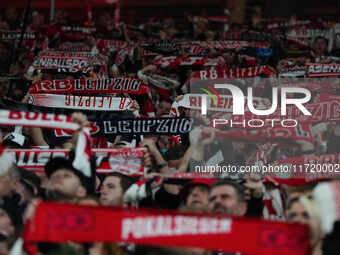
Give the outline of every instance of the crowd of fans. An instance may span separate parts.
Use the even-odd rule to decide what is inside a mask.
[[[23,226],[34,214],[34,207],[43,201],[51,201],[74,204],[111,207],[116,206],[157,208],[202,213],[214,213],[229,216],[256,217],[260,219],[307,224],[310,230],[311,255],[339,254],[339,229],[336,221],[332,232],[327,234],[322,231],[318,204],[314,201],[315,187],[321,182],[339,184],[337,179],[317,181],[293,186],[271,180],[260,174],[225,174],[211,178],[193,178],[186,180],[167,182],[164,175],[187,172],[193,173],[198,165],[204,165],[220,151],[222,155],[218,163],[238,166],[273,163],[288,158],[327,155],[337,155],[340,151],[340,125],[334,120],[325,120],[311,123],[313,141],[274,141],[269,138],[264,142],[247,141],[247,137],[236,139],[220,139],[208,119],[196,109],[187,110],[181,108],[175,115],[172,108],[174,103],[179,103],[195,84],[190,83],[190,78],[196,71],[268,66],[274,76],[294,79],[308,75],[307,63],[335,64],[340,61],[340,40],[337,23],[319,18],[301,24],[298,17],[293,16],[285,21],[264,22],[260,8],[255,7],[248,21],[243,24],[228,23],[228,11],[221,17],[187,15],[185,23],[179,24],[171,17],[158,18],[150,17],[145,24],[133,24],[115,23],[113,12],[103,11],[85,25],[70,25],[66,11],[57,10],[52,24],[47,25],[43,16],[37,11],[20,13],[15,7],[0,11],[0,109],[44,112],[69,115],[81,128],[87,128],[92,120],[119,118],[172,117],[194,117],[198,125],[188,134],[179,136],[161,135],[140,135],[129,134],[100,137],[92,137],[91,148],[133,148],[139,146],[148,148],[141,162],[147,170],[143,178],[117,172],[97,174],[89,181],[82,171],[74,167],[72,154],[69,158],[56,157],[48,160],[42,173],[18,167],[5,149],[76,149],[79,132],[74,132],[72,136],[56,137],[51,130],[35,127],[7,126],[3,124],[0,130],[0,143],[4,149],[0,158],[0,254],[8,254],[22,232]],[[138,95],[128,93],[108,95],[133,99],[133,108],[125,112],[115,112],[53,108],[49,104],[37,106],[30,99],[29,89],[31,85],[47,80],[98,79],[125,77],[140,79],[148,88],[148,94]],[[187,254],[196,255],[229,253],[193,248],[171,248],[129,244],[96,242],[83,244],[69,242],[61,244],[49,243],[36,244],[38,254]],[[51,69],[35,66],[33,62],[44,54],[62,54],[71,57],[70,53],[86,53],[90,60],[90,68],[86,72]],[[199,42],[205,42],[210,45],[217,41],[259,43],[268,44],[267,47],[245,46],[237,47],[206,47]],[[340,89],[336,76],[308,79],[309,83],[330,84],[332,93],[335,99]],[[302,38],[290,36],[293,29],[320,31],[315,34]],[[271,99],[266,85],[255,92],[256,96]],[[312,90],[312,102],[319,103],[321,90]],[[255,79],[245,82],[240,81],[243,77],[236,77],[241,88],[256,83]],[[144,192],[135,185],[140,179],[146,179]],[[189,64],[181,64],[196,56],[202,62]],[[171,62],[170,56],[176,56],[178,63]],[[11,31],[16,39],[7,37]],[[28,38],[28,33],[34,33],[34,38]],[[333,164],[340,164],[338,156]],[[240,241],[247,246],[247,240]],[[273,24],[278,27],[269,29]],[[209,60],[215,64],[208,65]]]

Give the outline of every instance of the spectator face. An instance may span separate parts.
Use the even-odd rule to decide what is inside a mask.
[[[44,21],[44,19],[42,15],[37,12],[34,12],[33,15],[32,20],[32,24],[37,26],[42,25],[43,25]]]
[[[23,185],[20,181],[16,181],[15,184],[15,192],[19,194],[20,195],[20,199],[19,204],[23,204],[29,201],[32,197],[32,195],[30,191],[26,188],[24,184]]]
[[[182,159],[181,157],[180,159],[168,160],[168,165],[170,168],[179,169],[182,162],[183,157]]]
[[[58,9],[60,10],[56,10],[54,19],[56,23],[62,24],[66,23],[66,19],[67,15],[65,11],[63,10]]]
[[[0,197],[6,196],[11,190],[11,181],[8,173],[4,174],[6,175],[0,176]]]
[[[110,177],[106,177],[104,181],[100,190],[100,201],[101,205],[110,206],[118,206],[122,204],[123,198],[123,190],[120,183],[120,178],[115,176],[108,176]]]
[[[300,202],[296,201],[291,206],[287,211],[287,220],[291,222],[295,222],[304,224],[308,224],[309,220],[309,216],[305,208]]]
[[[165,101],[161,101],[157,108],[156,112],[156,116],[160,116],[164,114],[169,114],[171,106],[171,104]]]
[[[287,209],[287,220],[290,222],[295,222],[309,225],[310,235],[310,239],[312,247],[313,247],[322,240],[323,236],[323,231],[322,233],[320,221],[318,217],[311,217],[310,215],[304,206],[300,201],[296,201],[291,204],[290,208]]]
[[[78,198],[85,197],[86,195],[86,191],[84,187],[82,185],[79,179],[79,177],[69,170],[64,168],[61,168],[53,173],[50,177],[49,188],[49,190],[56,191],[57,191],[67,196]]]
[[[6,96],[6,95],[8,91],[9,85],[8,81],[0,81],[0,97],[2,97]]]
[[[8,57],[9,53],[8,49],[6,49],[6,48],[1,42],[0,44],[0,53],[3,58],[3,60]]]
[[[233,186],[227,185],[222,185],[214,187],[210,192],[209,197],[209,207],[211,211],[211,212],[225,214],[229,216],[244,216],[246,212],[246,203],[242,201],[240,201],[237,192]]]
[[[238,153],[243,153],[243,152],[245,148],[245,143],[241,142],[232,142],[233,148],[234,151]]]
[[[335,40],[335,47],[336,49],[340,49],[340,33],[338,33],[337,35],[336,33]]]
[[[207,207],[209,203],[208,197],[209,197],[208,186],[198,185],[193,187],[189,190],[189,193],[186,201],[186,205],[195,208],[202,209]]]
[[[37,175],[40,179],[41,183],[40,187],[46,189],[48,188],[49,182],[49,181],[45,173],[36,173]]]
[[[161,135],[158,140],[157,142],[160,150],[161,151],[165,150],[165,151],[169,149],[171,145],[171,138],[168,136]]]
[[[0,231],[9,236],[13,234],[14,234],[14,228],[12,224],[11,220],[6,211],[1,208],[0,209]]]
[[[316,40],[314,44],[314,50],[317,55],[321,56],[325,54],[327,50],[327,43],[325,39],[320,38],[316,39]]]
[[[5,16],[6,14],[6,19],[16,19],[17,15],[16,8],[8,8],[7,10],[6,8],[6,12]]]

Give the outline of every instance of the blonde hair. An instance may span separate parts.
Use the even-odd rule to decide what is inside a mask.
[[[1,156],[0,154],[0,176],[3,176],[8,173],[13,166],[14,166],[13,161],[14,163],[13,155],[5,152],[3,152]]]
[[[308,196],[304,195],[300,196],[298,201],[303,205],[311,219],[314,220],[320,220],[320,216],[319,211],[316,204],[314,200],[310,199]]]

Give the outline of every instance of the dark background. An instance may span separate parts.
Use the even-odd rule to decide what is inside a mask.
[[[161,17],[170,16],[180,20],[182,18],[184,19],[188,12],[195,15],[222,15],[224,9],[231,5],[238,5],[238,0],[120,0],[121,4],[121,19],[129,24],[137,24],[145,21],[144,18],[152,16]],[[321,17],[331,20],[340,20],[340,0],[247,0],[247,7],[249,9],[256,4],[261,6],[263,10],[263,17],[268,18],[284,18],[296,14],[300,19],[307,18],[316,18]],[[72,13],[71,17],[75,20],[86,20],[87,4],[88,0],[56,0],[56,8],[68,9]],[[21,9],[25,7],[27,0],[0,0],[0,9],[10,7]],[[32,0],[33,5],[40,10],[42,9],[47,19],[49,12],[50,0]],[[92,5],[93,12],[103,10],[101,9],[113,10],[115,5]]]

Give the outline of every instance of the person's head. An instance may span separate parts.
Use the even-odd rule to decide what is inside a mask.
[[[161,153],[162,151],[163,155],[171,146],[171,144],[172,140],[170,136],[162,135],[160,135],[156,141],[157,143],[157,145]]]
[[[185,206],[187,206],[195,208],[203,209],[208,207],[209,202],[208,197],[209,199],[209,189],[211,185],[211,183],[210,179],[195,179],[197,180],[193,180],[184,186],[183,190],[182,190],[184,198]]]
[[[169,114],[172,103],[173,102],[169,99],[162,99],[157,107],[156,112],[156,116],[161,116],[163,114]]]
[[[236,183],[232,181],[228,180],[219,180],[213,184],[210,190],[209,197],[209,207],[212,213],[220,213],[225,214],[229,216],[244,216],[247,210],[247,204],[245,200],[243,187]]]
[[[328,41],[326,38],[319,36],[320,37],[316,37],[313,44],[313,50],[316,54],[318,56],[322,56],[326,54],[327,53]]]
[[[21,213],[18,210],[14,205],[7,202],[6,202],[1,205],[0,206],[0,235],[1,235],[8,238],[9,237],[13,237],[14,235],[18,235],[22,226],[23,221]]]
[[[3,153],[0,157],[0,198],[5,196],[7,195],[12,191],[14,183],[19,177],[20,176],[17,170],[17,168],[12,162],[11,156],[7,153]]]
[[[320,218],[318,214],[315,202],[308,196],[303,195],[299,197],[295,197],[289,200],[288,200],[286,208],[286,216],[288,222],[294,222],[308,225],[310,229],[311,244],[313,248],[318,242],[322,240],[323,236],[323,232],[321,230]]]
[[[87,195],[87,184],[85,179],[86,177],[78,170],[74,168],[71,161],[67,159],[60,157],[55,157],[48,162],[45,167],[46,174],[49,180],[47,191],[49,193],[53,196],[53,194],[60,194],[64,199],[71,200],[82,198]]]
[[[180,166],[182,162],[182,160],[186,150],[184,146],[180,145],[175,145],[177,146],[170,147],[166,152],[164,156],[164,159],[168,162],[168,166],[171,168],[179,169]]]
[[[20,198],[19,205],[24,204],[31,200],[33,198],[37,196],[38,196],[40,187],[40,178],[33,172],[26,170],[27,169],[18,168],[20,175],[20,179],[16,181],[15,180],[14,188],[15,192],[20,195]]]
[[[133,184],[133,180],[131,177],[124,175],[120,173],[115,172],[107,175],[106,176],[102,183],[100,190],[100,204],[106,206],[118,206],[123,205],[123,196],[126,190]]]
[[[297,222],[303,224],[308,224],[309,220],[309,216],[307,212],[307,211],[303,205],[300,200],[300,196],[296,197],[294,197],[291,199],[287,201],[286,214],[287,221],[292,222]]]
[[[315,183],[310,183],[308,184],[295,187],[287,187],[285,188],[286,196],[286,201],[290,201],[293,199],[297,199],[303,195],[307,196],[311,196],[313,190],[316,185]],[[286,204],[288,204],[287,202]]]
[[[9,87],[9,81],[7,80],[0,80],[0,97],[3,97],[7,95]],[[0,55],[2,51],[1,50],[1,43],[0,46]]]
[[[13,8],[7,8],[5,12],[5,16],[7,20],[13,20],[17,19],[18,13],[17,14],[17,9],[12,7]]]
[[[335,35],[334,42],[334,48],[336,49],[340,49],[340,33],[338,33]]]

